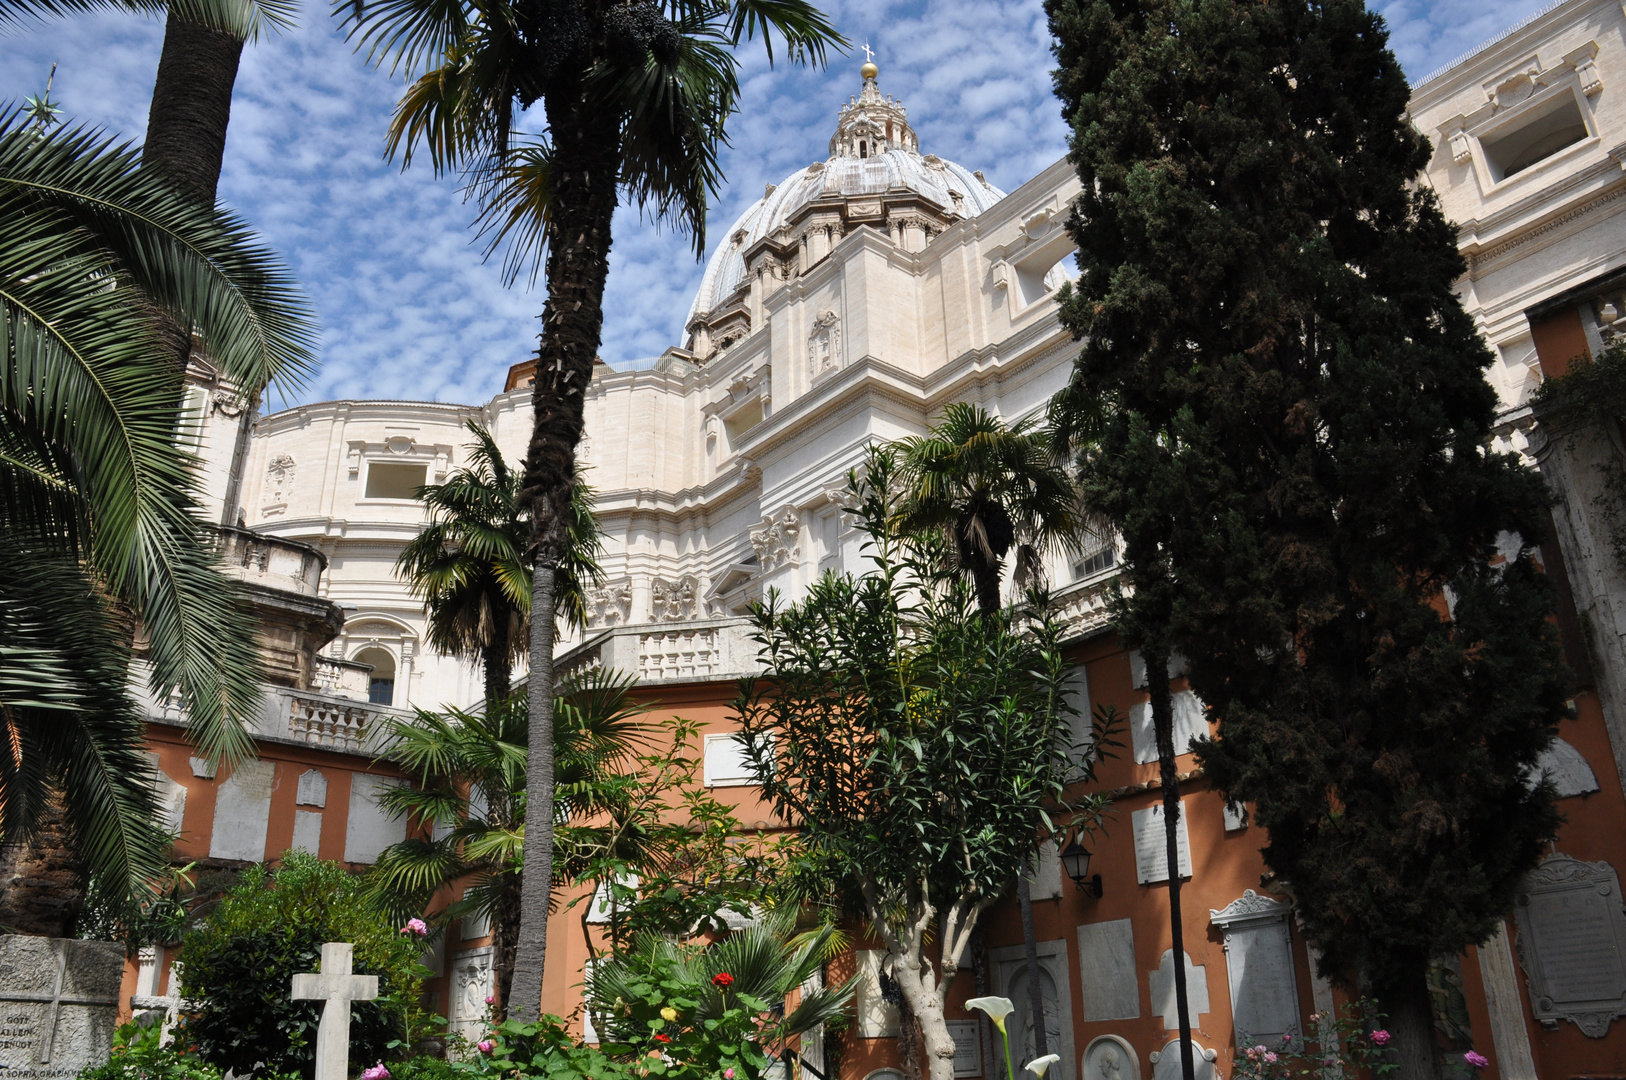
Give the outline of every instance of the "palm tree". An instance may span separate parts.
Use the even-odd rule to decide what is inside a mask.
[[[994,612],[1001,607],[1000,588],[1005,556],[1016,546],[1018,583],[1040,571],[1040,558],[1049,548],[1076,546],[1081,519],[1073,480],[1051,454],[1051,441],[1035,416],[1010,426],[975,405],[959,402],[948,405],[942,420],[925,435],[899,442],[907,491],[904,504],[906,530],[942,529],[953,542],[960,570],[972,577],[981,611]]]
[[[285,271],[236,218],[180,198],[169,184],[139,169],[136,154],[82,129],[33,130],[14,112],[0,115],[0,337],[0,536],[7,548],[0,584],[7,621],[0,639],[0,720],[10,751],[0,757],[0,845],[27,839],[56,800],[84,871],[113,889],[136,890],[162,862],[140,752],[143,734],[129,679],[142,677],[156,702],[179,692],[193,742],[206,757],[231,762],[254,751],[248,723],[261,709],[259,661],[251,622],[232,582],[217,570],[212,534],[195,518],[196,460],[183,446],[190,422],[176,415],[180,378],[155,326],[160,314],[189,324],[227,376],[245,383],[297,378],[314,365],[314,319]],[[138,639],[137,665],[122,643]]]
[[[488,429],[471,419],[466,425],[476,441],[468,445],[469,465],[455,471],[443,484],[420,487],[416,494],[429,510],[430,525],[409,543],[397,560],[396,571],[426,603],[430,643],[441,652],[482,663],[487,709],[510,696],[512,665],[526,654],[529,645],[532,577],[527,555],[531,530],[529,507],[520,498],[520,476],[508,466]],[[579,480],[574,487],[566,532],[567,542],[555,574],[558,618],[570,628],[586,628],[586,587],[603,579],[599,562],[602,545],[591,509],[592,491]]]
[[[529,672],[532,747],[530,797],[550,801],[554,571],[563,556],[585,398],[600,343],[613,214],[623,194],[642,210],[691,234],[697,256],[704,251],[706,202],[721,183],[717,152],[739,98],[736,47],[760,34],[772,63],[776,36],[794,62],[819,64],[845,41],[807,0],[557,0],[544,5],[522,0],[337,0],[335,11],[373,60],[419,76],[397,105],[388,147],[407,163],[421,141],[437,170],[461,170],[482,206],[481,222],[495,247],[509,242],[508,275],[545,268],[547,293],[533,394],[534,422],[522,492],[533,519],[533,626]],[[532,864],[545,872],[527,878],[514,1001],[520,1018],[535,1019],[540,1003],[552,858],[551,821],[533,840]],[[546,134],[515,138],[515,117],[539,105]]]
[[[369,879],[375,896],[402,920],[423,913],[438,892],[466,879],[468,886],[462,897],[439,914],[443,920],[484,916],[492,928],[500,1002],[506,1006],[510,993],[520,916],[520,887],[525,828],[528,716],[525,698],[512,694],[477,714],[453,710],[390,721],[385,758],[399,766],[414,783],[387,791],[382,804],[397,816],[409,816],[433,832],[391,846],[382,853]],[[626,763],[646,733],[638,718],[644,709],[629,697],[635,681],[607,669],[594,669],[562,685],[556,705],[555,754],[559,769],[555,817],[576,819],[601,810],[618,786],[611,777]]]
[[[1040,572],[1042,554],[1051,547],[1076,545],[1080,520],[1074,482],[1051,452],[1051,440],[1034,416],[1011,426],[973,404],[950,403],[942,420],[925,435],[900,442],[905,485],[904,528],[913,530],[940,529],[952,540],[960,571],[972,578],[981,612],[996,613],[1001,605],[1000,588],[1005,556],[1016,545],[1018,581]],[[1035,1057],[1048,1054],[1029,880],[1019,871],[1016,882],[1024,942]]]

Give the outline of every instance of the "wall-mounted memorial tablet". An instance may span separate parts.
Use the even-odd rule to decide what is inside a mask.
[[[1626,919],[1617,872],[1608,862],[1587,863],[1563,854],[1554,854],[1527,876],[1516,899],[1519,957],[1528,977],[1533,1016],[1545,1026],[1554,1027],[1563,1019],[1576,1024],[1587,1037],[1604,1038],[1613,1019],[1626,1014]]]

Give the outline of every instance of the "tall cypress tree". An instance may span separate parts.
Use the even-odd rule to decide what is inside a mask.
[[[1550,618],[1550,589],[1528,555],[1543,533],[1545,490],[1536,474],[1487,445],[1497,401],[1482,374],[1491,357],[1452,290],[1465,265],[1430,188],[1413,183],[1433,151],[1405,117],[1409,94],[1381,19],[1353,0],[1047,0],[1060,68],[1055,76],[1083,189],[1072,220],[1082,275],[1063,305],[1063,321],[1085,345],[1054,411],[1064,427],[1090,436],[1082,463],[1089,499],[1119,524],[1126,546],[1125,626],[1187,656],[1191,684],[1220,722],[1219,740],[1200,744],[1198,757],[1212,783],[1268,830],[1267,865],[1289,885],[1326,971],[1376,994],[1389,1014],[1404,1077],[1435,1074],[1425,968],[1489,936],[1558,823],[1550,789],[1524,780],[1564,712],[1567,678]]]

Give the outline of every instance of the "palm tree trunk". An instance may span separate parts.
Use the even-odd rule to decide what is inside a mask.
[[[184,21],[172,13],[167,20],[164,43],[151,103],[142,164],[167,173],[201,203],[213,206],[216,198],[235,80],[244,43],[235,36]]]
[[[512,691],[510,645],[506,627],[501,625],[495,632],[493,640],[482,648],[482,658],[485,702],[488,713],[509,696]]]
[[[527,804],[521,885],[520,914],[510,995],[503,1003],[509,1017],[531,1023],[539,1018],[552,880],[554,819],[554,713],[553,706],[554,568],[539,559],[533,574],[532,638],[528,682],[529,727],[527,773]]]
[[[1164,812],[1169,887],[1173,966],[1180,1045],[1181,1072],[1183,1080],[1193,1080],[1194,1070],[1191,1041],[1191,1030],[1186,980],[1181,903],[1181,883],[1178,858],[1178,830],[1180,803],[1172,730],[1172,704],[1167,671],[1167,656],[1160,651],[1143,648],[1142,652],[1147,678],[1158,751]]]
[[[0,847],[0,932],[49,937],[70,937],[85,900],[84,880],[76,858],[73,840],[60,802],[54,799],[41,810],[37,832],[26,842]]]
[[[1024,940],[1024,955],[1027,973],[1029,1013],[1033,1027],[1034,1049],[1034,1058],[1043,1057],[1048,1053],[1043,1006],[1042,982],[1039,969],[1029,880],[1024,872],[1019,871],[1017,878],[1019,904]]]
[[[529,679],[530,751],[527,774],[528,814],[520,932],[509,1016],[524,1021],[536,1020],[540,1009],[553,858],[553,658],[556,568],[559,563],[575,473],[575,448],[582,434],[585,396],[600,343],[613,214],[617,202],[618,131],[598,120],[586,93],[549,92],[546,99],[549,124],[554,140],[554,200],[546,269],[547,294],[533,395],[534,427],[527,455],[523,500],[531,506],[535,531],[532,626]]]
[[[493,920],[495,954],[496,958],[497,1014],[499,1018],[505,1016],[512,989],[516,951],[520,928],[521,899],[517,888],[509,887],[503,889]]]

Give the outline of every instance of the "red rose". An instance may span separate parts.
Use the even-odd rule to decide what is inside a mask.
[[[671,1041],[671,1037],[664,1033],[656,1033],[654,1037],[656,1041],[663,1043],[668,1043]]]
[[[712,985],[725,989],[732,985],[735,980],[733,976],[726,972],[720,972],[711,979]]]

